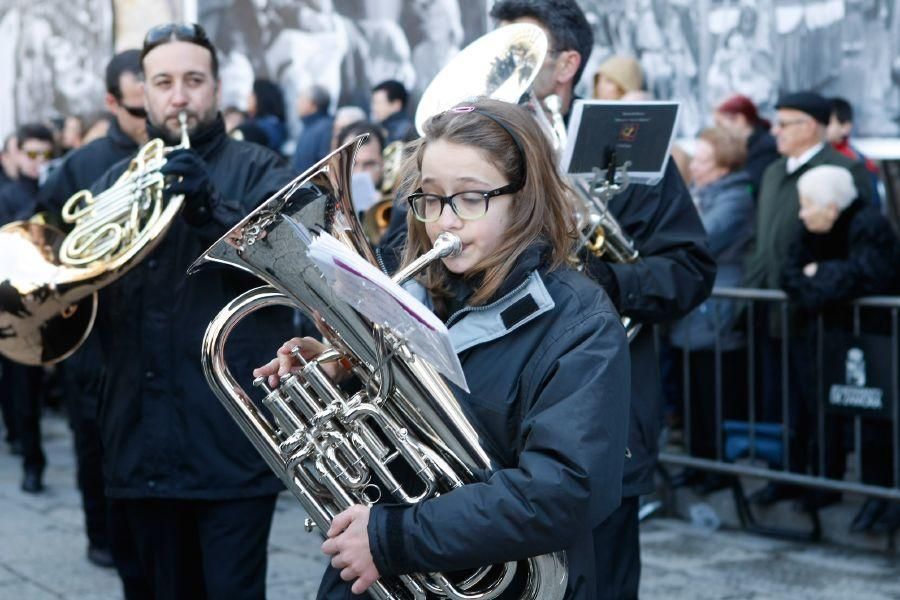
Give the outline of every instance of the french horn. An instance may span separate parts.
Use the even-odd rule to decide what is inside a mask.
[[[83,343],[92,328],[97,308],[97,291],[121,277],[153,250],[166,234],[183,206],[183,196],[175,195],[166,202],[163,193],[165,182],[160,170],[172,150],[190,147],[186,113],[180,113],[181,139],[179,146],[167,147],[161,139],[154,139],[142,146],[125,171],[109,189],[96,196],[85,190],[77,192],[63,205],[62,218],[74,227],[67,236],[57,228],[33,221],[17,221],[0,228],[0,353],[14,361],[30,365],[52,364],[68,357]]]
[[[191,272],[209,264],[225,265],[252,273],[268,284],[238,296],[208,325],[201,353],[204,373],[216,396],[273,471],[303,506],[309,516],[307,526],[326,533],[335,516],[353,504],[371,504],[380,499],[410,505],[478,481],[495,468],[453,393],[434,368],[413,354],[390,330],[366,319],[352,304],[341,299],[307,254],[310,234],[328,233],[373,264],[377,262],[358,221],[350,197],[352,159],[362,136],[329,155],[265,202],[205,252],[191,268]],[[277,387],[270,388],[264,377],[254,381],[263,393],[262,411],[235,379],[224,358],[229,333],[246,315],[277,304],[299,309],[315,322],[331,348],[308,362],[295,352],[302,365],[300,372],[283,375]],[[463,573],[420,573],[380,578],[368,591],[376,600],[494,599],[506,589],[517,572],[526,582],[523,600],[559,600],[566,589],[567,567],[564,552],[504,565],[482,566]],[[346,393],[326,376],[321,365],[337,360],[363,384],[357,393]],[[446,239],[396,277],[406,279],[435,259],[457,251],[459,240]]]

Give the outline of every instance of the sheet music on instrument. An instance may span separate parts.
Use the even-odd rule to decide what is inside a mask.
[[[448,330],[442,321],[418,300],[377,268],[329,234],[324,232],[318,234],[309,246],[308,255],[331,284],[337,296],[346,302],[374,323],[387,327],[399,338],[403,340],[415,355],[431,364],[435,369],[465,391],[469,391],[463,370],[451,342]]]

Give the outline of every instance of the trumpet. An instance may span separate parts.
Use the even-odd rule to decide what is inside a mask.
[[[62,209],[63,221],[75,226],[67,236],[53,226],[27,221],[10,223],[0,230],[0,353],[14,361],[30,365],[53,364],[71,355],[86,339],[93,325],[97,307],[97,291],[118,279],[136,265],[157,246],[172,225],[183,204],[183,195],[173,196],[166,204],[163,193],[165,182],[161,170],[171,150],[190,147],[186,113],[180,113],[181,143],[167,148],[161,139],[154,139],[143,146],[111,188],[96,196],[87,190],[79,191],[67,200]]]

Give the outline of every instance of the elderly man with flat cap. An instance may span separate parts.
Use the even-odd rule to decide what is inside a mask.
[[[772,163],[764,172],[759,192],[755,229],[755,247],[747,259],[744,283],[745,287],[780,289],[789,248],[802,231],[797,181],[804,172],[821,165],[835,165],[848,169],[852,174],[859,197],[866,203],[871,202],[873,191],[870,178],[863,164],[848,158],[832,148],[826,141],[825,133],[830,117],[830,104],[825,98],[815,92],[805,91],[784,95],[776,105],[776,116],[772,129],[781,158]],[[804,472],[808,463],[815,463],[807,421],[816,401],[811,393],[814,374],[809,359],[811,354],[795,313],[789,312],[789,332],[792,338],[788,354],[790,427],[791,431],[790,470]],[[780,317],[774,306],[767,318],[760,319],[759,344],[762,377],[761,384],[763,403],[761,421],[782,422],[781,359],[780,355],[782,328]],[[766,506],[781,500],[802,495],[802,490],[794,486],[772,483],[750,496],[754,503]],[[804,499],[804,509],[816,509],[835,500],[826,494],[808,494]]]

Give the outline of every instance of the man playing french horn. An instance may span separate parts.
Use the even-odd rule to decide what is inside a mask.
[[[184,195],[183,208],[158,246],[142,261],[102,292],[98,334],[108,369],[100,400],[99,419],[105,454],[104,472],[113,515],[112,550],[128,598],[263,598],[265,593],[266,549],[276,495],[282,487],[209,390],[201,369],[198,350],[206,325],[224,303],[247,286],[247,276],[216,269],[188,279],[185,272],[193,260],[248,212],[294,176],[278,156],[263,147],[228,138],[218,107],[219,84],[216,51],[201,27],[191,24],[166,24],[149,30],[141,53],[149,138],[161,138],[169,148],[182,145],[181,116],[185,116],[190,147],[168,152],[160,172],[167,180],[165,195],[169,200]],[[292,326],[289,312],[274,310],[248,320],[247,328],[235,332],[236,361],[243,361],[245,376],[279,344]],[[109,189],[128,164],[119,162],[93,187],[97,192]]]

